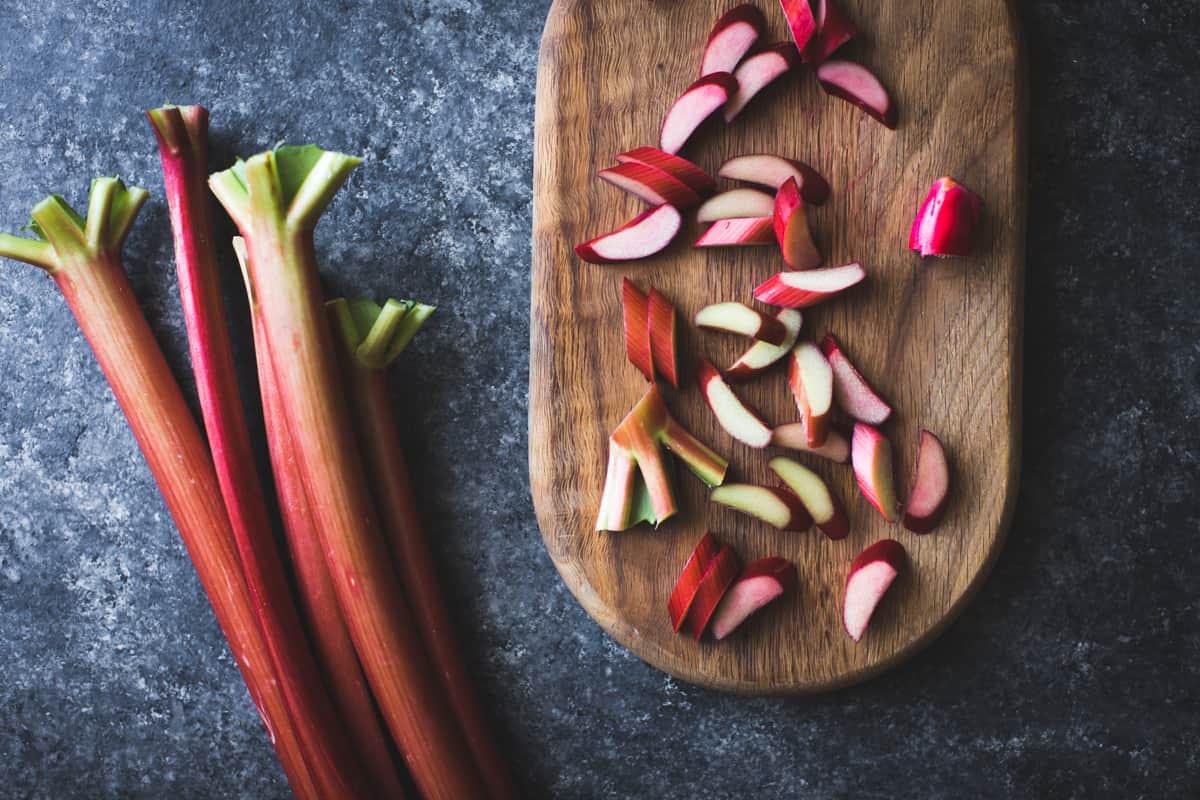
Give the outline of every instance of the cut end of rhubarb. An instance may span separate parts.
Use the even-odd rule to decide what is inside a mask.
[[[780,557],[772,556],[755,561],[744,568],[719,605],[712,619],[711,628],[715,639],[722,640],[739,627],[749,617],[787,592],[793,591],[798,583],[798,575],[794,564]]]
[[[856,420],[879,426],[891,416],[892,409],[874,390],[841,349],[837,341],[831,334],[827,334],[822,341],[821,348],[832,367],[834,398],[840,408]]]
[[[776,195],[773,213],[775,231],[785,263],[793,270],[806,270],[819,266],[822,260],[821,255],[812,238],[805,204],[800,192],[798,182],[793,178],[788,178],[780,187]]]
[[[749,154],[728,159],[719,169],[718,175],[733,180],[756,184],[776,192],[790,178],[796,179],[801,195],[805,202],[811,205],[821,205],[828,197],[831,191],[828,182],[813,168],[803,162],[769,154]]]
[[[725,302],[706,306],[697,313],[694,320],[696,326],[703,329],[743,335],[775,345],[780,345],[787,338],[787,329],[782,322],[775,318],[766,315],[741,303],[733,302]]]
[[[772,428],[764,422],[760,416],[737,397],[712,364],[706,359],[699,364],[697,376],[701,391],[722,428],[734,438],[750,447],[763,448],[770,444],[772,435]]]
[[[793,349],[788,379],[807,435],[807,443],[810,448],[817,448],[824,444],[829,434],[833,392],[833,375],[829,363],[819,348],[810,342],[798,342]]]
[[[804,54],[806,63],[818,67],[843,45],[857,35],[857,27],[846,17],[832,0],[817,0],[816,17],[817,34],[812,38]]]
[[[775,200],[774,196],[755,189],[742,188],[719,193],[707,200],[697,211],[697,222],[713,222],[721,219],[770,217],[774,214]]]
[[[660,134],[660,149],[671,154],[678,153],[703,122],[715,112],[723,107],[737,89],[736,79],[729,72],[719,72],[702,77],[682,93],[666,114]]]
[[[940,439],[929,431],[923,429],[920,434],[919,448],[914,477],[903,520],[904,527],[915,533],[928,533],[937,527],[944,513],[949,492],[949,466],[947,457]]]
[[[855,642],[860,641],[876,608],[904,566],[906,556],[903,546],[895,540],[885,539],[872,545],[862,552],[852,563],[845,590],[843,617],[845,630]]]
[[[727,484],[713,490],[709,497],[711,501],[756,518],[782,531],[804,531],[812,526],[813,521],[801,502],[794,494],[784,489],[747,484]]]
[[[854,427],[851,456],[857,484],[865,497],[888,522],[897,521],[897,504],[893,480],[892,452],[890,443],[878,430],[864,423],[857,423]]]
[[[575,252],[584,261],[601,264],[643,259],[656,254],[667,247],[679,231],[682,223],[680,212],[672,205],[662,205],[642,213],[620,228],[590,241],[576,246]]]
[[[732,122],[751,100],[776,80],[792,71],[800,62],[793,44],[786,43],[772,46],[746,59],[734,72],[734,77],[737,82],[737,90],[725,105],[723,112],[726,123]]]
[[[778,346],[761,341],[754,344],[725,371],[726,380],[736,383],[748,381],[762,373],[786,357],[794,345],[803,321],[801,312],[790,309],[781,309],[775,318],[784,327],[785,336]]]
[[[910,234],[909,247],[924,256],[969,256],[982,205],[980,197],[946,175],[934,182],[914,221]]]
[[[829,94],[851,103],[890,129],[895,129],[898,121],[898,112],[887,91],[876,76],[860,64],[842,60],[830,60],[822,64],[817,71],[817,77],[823,89]]]
[[[769,466],[792,492],[800,499],[818,527],[831,539],[835,540],[845,538],[849,531],[849,520],[844,508],[821,478],[813,471],[791,459],[779,457],[771,460]]]
[[[701,77],[716,73],[732,73],[761,35],[766,26],[765,17],[759,9],[752,4],[747,3],[733,8],[717,20],[707,42],[701,65],[700,73]]]

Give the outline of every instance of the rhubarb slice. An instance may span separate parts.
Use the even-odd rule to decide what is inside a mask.
[[[836,430],[829,429],[825,442],[821,445],[815,447],[808,445],[808,435],[803,422],[797,422],[776,426],[771,443],[776,446],[811,453],[838,463],[846,463],[850,461],[850,443]]]
[[[731,73],[757,41],[766,26],[766,21],[761,11],[755,5],[747,3],[734,8],[718,19],[711,32],[705,48],[700,71],[701,77],[716,73]]]
[[[884,539],[866,548],[852,563],[845,588],[843,618],[844,628],[855,642],[860,641],[876,608],[904,566],[906,556],[903,546],[893,539]]]
[[[860,64],[843,60],[830,60],[824,62],[817,70],[817,77],[822,87],[828,94],[850,102],[890,129],[896,129],[898,118],[897,111],[887,91],[876,76]]]
[[[732,122],[751,100],[769,85],[798,66],[800,62],[793,43],[776,44],[746,59],[734,72],[734,77],[737,82],[737,90],[724,106],[723,112],[726,123]]]
[[[710,531],[703,536],[687,559],[668,601],[668,610],[674,631],[678,633],[686,621],[688,615],[705,574],[722,546]]]
[[[653,366],[656,374],[662,377],[674,388],[679,388],[679,375],[677,345],[677,323],[675,307],[660,293],[651,286],[648,302],[648,319]]]
[[[772,428],[764,422],[760,416],[737,397],[712,364],[706,359],[700,363],[697,376],[701,391],[722,428],[734,438],[750,447],[763,448],[770,444],[772,435]]]
[[[832,0],[816,0],[816,19],[817,33],[810,41],[804,55],[805,62],[818,67],[843,45],[857,35],[857,29]]]
[[[701,201],[700,195],[684,182],[667,172],[659,168],[638,163],[631,162],[617,165],[597,172],[598,177],[631,194],[655,206],[667,204],[683,209],[698,205]]]
[[[813,522],[805,507],[795,495],[785,489],[747,484],[727,484],[712,490],[709,500],[763,521],[782,531],[803,531],[810,528]]]
[[[776,244],[772,217],[762,217],[760,218],[736,218],[719,220],[709,227],[695,243],[695,247],[763,246]]]
[[[775,200],[774,196],[755,189],[741,188],[720,193],[708,199],[697,211],[697,222],[712,222],[724,219],[770,217],[774,214]]]
[[[687,620],[696,641],[701,639],[712,617],[725,594],[738,576],[740,566],[735,552],[727,545],[723,545],[706,570],[700,582],[690,609]]]
[[[674,103],[665,117],[660,134],[660,150],[674,154],[680,150],[704,121],[723,106],[736,91],[738,83],[729,72],[719,72],[702,77],[685,90]]]
[[[801,312],[791,309],[781,309],[775,317],[785,328],[785,337],[777,346],[764,342],[757,342],[738,358],[724,373],[727,381],[735,383],[745,382],[759,375],[787,356],[794,345],[803,321]]]
[[[821,265],[822,257],[812,238],[805,204],[799,190],[799,186],[795,178],[788,178],[777,191],[773,212],[774,229],[785,262],[792,270],[807,270]]]
[[[777,457],[770,461],[769,466],[780,478],[787,487],[800,499],[818,527],[832,540],[844,539],[849,533],[849,520],[844,508],[822,479],[815,473],[792,459]]]
[[[865,270],[858,262],[842,266],[800,271],[786,271],[775,275],[755,288],[754,297],[761,302],[788,308],[806,308],[820,303],[863,281],[866,276]]]
[[[628,360],[650,381],[654,382],[654,372],[652,358],[652,348],[649,323],[649,302],[647,296],[629,278],[624,278],[622,285],[622,301],[625,343]]]
[[[796,180],[803,200],[810,205],[819,205],[825,202],[830,193],[829,184],[814,168],[800,161],[769,154],[750,154],[729,159],[719,168],[718,175],[730,179],[756,184],[776,192],[790,177]]]
[[[757,310],[736,302],[725,302],[706,306],[697,313],[694,319],[694,325],[703,329],[743,335],[777,346],[782,344],[787,338],[788,328],[777,318],[768,316]]]
[[[743,624],[746,619],[787,592],[793,591],[798,583],[798,574],[794,564],[776,555],[755,561],[746,566],[725,595],[712,618],[711,629],[715,639],[722,640]]]
[[[810,41],[817,31],[817,25],[809,0],[780,0],[797,52],[802,56],[809,45]]]
[[[980,214],[982,202],[979,196],[946,175],[934,182],[914,221],[910,234],[909,247],[921,253],[922,257],[933,256],[964,256],[970,254],[972,240]]]
[[[705,196],[713,192],[716,187],[716,181],[703,169],[686,159],[650,146],[643,146],[617,155],[616,160],[621,163],[638,163],[657,168],[672,175],[690,186],[698,195]]]
[[[671,205],[662,205],[643,212],[621,228],[576,246],[575,252],[582,260],[592,263],[608,263],[637,260],[654,255],[667,247],[680,230],[682,219],[679,211]]]
[[[892,409],[872,388],[844,353],[836,340],[831,334],[827,334],[822,341],[821,348],[832,368],[834,382],[833,386],[834,398],[840,408],[856,420],[879,426],[891,416]]]
[[[857,423],[853,431],[851,454],[856,481],[862,493],[887,521],[895,522],[897,518],[897,504],[893,480],[892,452],[890,442],[876,429],[864,423]]]
[[[903,526],[914,533],[928,533],[938,526],[943,516],[949,491],[949,470],[948,461],[941,440],[928,430],[921,429],[918,454],[911,491],[905,507]]]
[[[682,460],[689,469],[709,487],[721,485],[729,463],[693,437],[671,416],[657,386],[653,385],[617,428],[609,439],[609,460],[596,527],[597,531],[624,531],[633,523],[636,477],[640,474],[653,505],[656,526],[670,518],[678,509],[667,468],[660,448],[665,447]]]
[[[820,447],[828,439],[833,393],[833,374],[829,363],[819,348],[810,342],[798,342],[793,349],[788,378],[789,384],[801,415],[807,438],[807,445],[811,448]]]

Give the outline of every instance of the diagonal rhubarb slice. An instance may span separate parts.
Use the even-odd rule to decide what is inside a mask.
[[[721,219],[710,226],[695,243],[695,247],[763,246],[776,244],[772,217],[740,218]]]
[[[660,168],[643,164],[630,162],[601,170],[596,173],[598,177],[631,194],[655,206],[666,204],[682,209],[698,205],[701,201],[700,195],[684,182]]]
[[[757,310],[736,302],[724,302],[703,307],[695,316],[694,323],[698,328],[742,335],[778,346],[784,342],[788,335],[788,328],[777,318],[768,316]]]
[[[892,409],[872,388],[845,354],[832,334],[826,334],[821,343],[821,348],[832,368],[834,382],[833,386],[834,398],[840,408],[856,420],[879,426],[891,416]]]
[[[819,348],[810,342],[798,342],[792,352],[792,360],[789,366],[788,381],[802,419],[807,438],[807,445],[811,448],[820,447],[828,438],[833,396],[833,374],[829,363]]]
[[[778,556],[772,556],[755,561],[746,566],[725,595],[712,618],[711,629],[715,639],[722,640],[743,624],[746,619],[787,592],[794,590],[798,582],[798,574],[794,564]]]
[[[969,256],[974,231],[979,219],[982,203],[979,196],[946,175],[934,182],[914,221],[910,234],[909,247],[921,253],[922,257],[933,256]]]
[[[624,278],[622,285],[622,300],[624,331],[626,350],[628,359],[649,381],[653,382],[654,376],[649,321],[649,302],[647,296],[629,278]]]
[[[876,76],[860,64],[842,60],[830,60],[823,63],[817,70],[817,78],[825,92],[853,104],[890,129],[896,129],[898,119],[897,110],[887,91]]]
[[[651,286],[648,301],[648,323],[654,372],[665,379],[673,388],[679,388],[679,372],[677,346],[677,338],[678,328],[675,307],[660,293]]]
[[[884,539],[866,548],[852,563],[845,587],[843,617],[844,628],[855,642],[860,641],[876,608],[902,569],[906,560],[906,554],[902,545],[894,539]]]
[[[684,624],[701,584],[703,578],[709,567],[721,548],[721,544],[710,531],[703,536],[687,559],[668,601],[668,610],[674,631],[678,633]]]
[[[805,62],[814,66],[819,66],[844,44],[857,35],[857,29],[832,0],[817,0],[815,20],[817,29],[817,33],[810,41],[804,55]]]
[[[640,474],[650,498],[657,525],[672,517],[678,510],[668,471],[660,448],[665,447],[683,461],[688,468],[708,486],[719,486],[724,480],[729,463],[693,437],[671,416],[658,388],[654,384],[610,436],[608,467],[596,527],[598,531],[624,531],[633,523],[636,477]]]
[[[792,309],[781,309],[775,317],[785,328],[785,336],[778,346],[761,341],[754,344],[727,369],[724,374],[727,381],[735,383],[745,382],[759,375],[787,356],[793,347],[803,322],[803,318],[800,312]]]
[[[817,32],[817,24],[811,7],[810,0],[780,0],[796,49],[800,56],[804,54],[809,45],[810,41]]]
[[[811,453],[838,463],[846,463],[850,461],[850,443],[838,431],[830,429],[823,445],[813,447],[808,444],[808,435],[803,421],[777,426],[773,432],[772,444],[776,446]]]
[[[679,211],[671,205],[662,205],[643,212],[620,228],[575,247],[575,252],[582,260],[592,263],[609,263],[642,259],[654,255],[667,247],[680,230],[682,219]]]
[[[719,72],[702,77],[685,90],[674,103],[665,116],[660,135],[660,147],[663,151],[674,154],[680,150],[705,120],[724,106],[737,89],[736,79],[729,72]]]
[[[773,430],[759,415],[736,396],[709,360],[703,359],[699,367],[697,377],[701,391],[722,428],[734,438],[750,447],[763,448],[770,444]]]
[[[786,489],[748,484],[727,484],[714,489],[710,494],[710,500],[765,522],[782,531],[804,531],[812,526],[813,520],[801,502],[793,493]]]
[[[798,182],[793,178],[788,178],[780,187],[776,194],[773,212],[774,228],[785,263],[793,270],[806,270],[819,266],[823,259],[812,237],[805,204],[800,192]]]
[[[700,69],[701,77],[720,72],[731,73],[758,40],[766,26],[766,21],[761,11],[753,4],[747,3],[735,7],[718,19],[713,28],[707,41]]]
[[[716,181],[703,169],[686,159],[651,146],[643,146],[617,155],[616,160],[620,163],[638,163],[657,168],[672,175],[685,183],[699,195],[706,196],[716,189]]]
[[[750,154],[731,158],[718,169],[718,176],[762,186],[776,192],[790,178],[794,178],[799,186],[801,195],[805,202],[811,205],[819,205],[825,202],[830,193],[829,183],[815,169],[803,162],[769,154]]]
[[[740,568],[736,554],[730,546],[723,545],[711,562],[701,579],[689,612],[687,618],[695,640],[700,641],[712,617],[729,588],[737,578]]]
[[[866,276],[865,270],[858,262],[841,266],[799,271],[786,271],[775,275],[755,288],[754,297],[762,303],[790,308],[804,308],[818,304],[861,282]]]
[[[774,214],[775,197],[756,189],[741,188],[720,193],[707,200],[697,211],[697,222],[712,222],[723,219],[770,217]]]
[[[832,540],[844,539],[849,533],[849,521],[843,506],[821,478],[815,473],[792,459],[777,457],[768,462],[770,467],[790,490],[798,496],[818,527]]]
[[[863,494],[887,521],[895,523],[897,516],[897,503],[894,487],[891,443],[876,429],[864,423],[857,423],[853,432],[851,454],[856,481]]]
[[[903,526],[914,533],[928,533],[937,527],[944,513],[949,490],[949,466],[945,451],[939,438],[928,430],[921,429],[918,454],[911,491],[905,507]]]
[[[734,72],[734,77],[737,82],[737,90],[724,106],[723,114],[726,123],[732,122],[751,100],[768,86],[797,67],[800,62],[793,44],[784,43],[772,46],[746,59]]]

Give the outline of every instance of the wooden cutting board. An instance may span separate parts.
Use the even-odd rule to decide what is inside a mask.
[[[939,433],[952,456],[953,488],[948,514],[938,531],[922,537],[885,522],[859,494],[849,467],[794,453],[824,476],[847,506],[852,524],[850,537],[834,543],[818,532],[786,533],[708,503],[703,485],[679,469],[681,514],[655,531],[644,525],[618,535],[593,531],[606,466],[607,436],[646,390],[646,382],[625,358],[619,285],[624,275],[656,287],[675,302],[683,322],[709,302],[751,299],[751,288],[783,266],[775,248],[693,249],[700,227],[691,221],[667,252],[625,266],[584,264],[572,254],[573,245],[617,227],[642,210],[642,203],[593,177],[618,152],[656,142],[661,119],[677,95],[695,79],[709,28],[735,0],[555,0],[544,32],[538,76],[535,145],[530,408],[530,470],[537,515],[548,551],[570,590],[606,631],[648,663],[691,683],[738,692],[815,692],[862,681],[903,660],[940,633],[980,585],[1001,547],[1016,496],[1020,437],[1025,148],[1024,74],[1012,10],[1004,0],[839,1],[864,33],[842,52],[876,71],[899,105],[900,127],[892,132],[843,101],[824,95],[810,73],[798,74],[760,96],[729,126],[711,120],[682,152],[713,173],[726,157],[759,151],[807,160],[828,178],[834,194],[810,216],[827,264],[862,261],[869,279],[839,298],[806,311],[803,333],[815,340],[832,331],[857,365],[897,410],[884,429],[895,447],[898,494],[907,495],[920,427]],[[671,630],[665,604],[675,580],[694,544],[708,528],[736,548],[744,562],[776,553],[796,562],[800,589],[759,614],[726,642],[696,642]],[[985,210],[975,257],[922,261],[906,248],[910,223],[932,180],[948,173],[983,196]],[[850,562],[865,546],[887,536],[903,542],[911,567],[886,597],[861,644],[853,643],[841,627],[842,592]],[[766,462],[784,450],[753,451],[723,433],[691,380],[666,396],[681,423],[731,461],[730,480],[774,484]],[[775,425],[799,419],[781,370],[738,390]],[[687,366],[704,354],[727,366],[747,345],[737,338],[698,331],[684,323],[681,353]],[[786,25],[777,2],[756,0],[770,22],[768,42],[786,39]]]

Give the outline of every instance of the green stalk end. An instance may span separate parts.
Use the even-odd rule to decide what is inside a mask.
[[[127,188],[119,178],[104,177],[93,180],[89,197],[88,217],[84,218],[69,205],[61,195],[51,195],[37,204],[31,212],[32,221],[27,228],[38,238],[30,239],[0,233],[0,255],[29,263],[50,271],[58,270],[66,261],[78,259],[89,260],[101,255],[114,253],[120,250],[138,212],[148,197],[148,192],[139,188]]]
[[[339,299],[327,302],[335,331],[350,354],[363,366],[370,369],[383,369],[398,357],[437,308],[416,302],[390,299],[381,307],[370,299]]]

